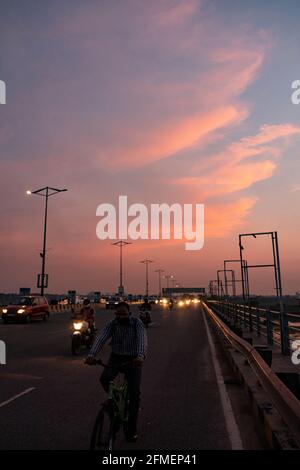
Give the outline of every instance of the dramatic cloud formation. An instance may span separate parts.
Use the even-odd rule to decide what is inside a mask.
[[[203,165],[195,166],[190,170],[193,175],[198,171],[202,176],[181,177],[172,182],[175,184],[190,186],[198,186],[203,193],[205,197],[230,194],[247,188],[255,183],[271,177],[277,167],[276,161],[287,144],[286,139],[296,135],[300,135],[300,127],[287,124],[287,125],[262,126],[260,131],[256,136],[252,137],[242,138],[239,142],[231,143],[221,154],[209,156],[209,166],[206,159]]]
[[[1,218],[0,247],[2,259],[2,288],[15,289],[21,285],[32,285],[39,268],[43,206],[40,197],[24,197],[25,190],[46,186],[67,187],[70,191],[51,199],[49,214],[49,248],[48,265],[52,290],[63,290],[67,288],[113,290],[116,282],[117,256],[115,248],[96,239],[96,206],[102,202],[116,203],[119,194],[127,194],[131,203],[205,203],[205,234],[208,241],[202,253],[195,254],[193,259],[205,259],[204,271],[209,271],[215,261],[207,252],[218,237],[221,258],[238,230],[250,223],[264,199],[264,184],[281,171],[280,162],[293,158],[300,131],[288,109],[283,115],[272,108],[261,109],[260,102],[268,96],[271,56],[281,57],[285,55],[274,42],[272,28],[262,28],[260,17],[239,15],[233,29],[222,5],[198,0],[161,0],[145,2],[130,0],[119,2],[91,2],[73,1],[71,10],[66,0],[53,0],[30,13],[27,6],[3,8],[0,29],[4,77],[8,90],[7,104],[0,109],[1,178]],[[182,282],[198,282],[198,268],[185,264],[186,254],[180,242],[174,241],[136,242],[130,247],[131,265],[127,280],[131,291],[141,290],[143,283],[136,265],[141,255],[154,253],[160,264],[176,262],[180,268]],[[291,180],[284,192],[296,196],[298,189]],[[240,14],[231,7],[230,15]],[[283,208],[278,216],[284,220]]]

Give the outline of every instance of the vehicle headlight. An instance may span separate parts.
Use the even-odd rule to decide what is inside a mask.
[[[7,309],[5,308],[3,309],[2,310],[3,313],[7,313]]]
[[[184,302],[183,301],[179,301],[178,306],[179,304],[179,308],[180,307],[184,306]]]
[[[186,305],[190,305],[191,300],[190,302],[190,300],[186,300]]]
[[[17,312],[19,314],[23,314],[25,311],[25,309],[21,308],[22,309],[18,309]]]
[[[78,331],[79,330],[82,328],[83,324],[82,322],[75,322],[77,323],[73,323],[73,325],[74,329]]]
[[[162,302],[165,306],[168,302],[168,300],[167,299],[163,299]]]

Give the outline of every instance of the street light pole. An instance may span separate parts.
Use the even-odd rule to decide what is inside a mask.
[[[48,198],[53,195],[63,192],[67,191],[67,189],[60,189],[49,187],[48,186],[34,191],[27,190],[26,193],[28,196],[33,194],[38,195],[45,197],[45,205],[44,224],[43,245],[43,249],[40,255],[42,259],[42,272],[38,276],[38,280],[37,287],[41,289],[41,295],[44,295],[44,289],[48,287],[48,276],[45,272],[46,260],[46,250],[47,228],[48,206]]]
[[[123,246],[125,246],[131,244],[131,242],[128,242],[121,240],[111,244],[120,247],[120,283],[118,291],[119,294],[122,295],[124,294],[123,279]]]
[[[45,272],[46,252],[46,245],[47,225],[48,205],[49,190],[48,186],[46,189],[45,206],[44,226],[43,248],[42,257],[42,272],[41,295],[45,294],[44,293],[44,288],[45,284],[44,280],[45,276]]]
[[[164,276],[164,277],[167,281],[167,291],[168,295],[170,295],[171,296],[170,292],[170,288],[169,283],[171,278],[171,280],[175,277],[172,275],[167,274],[167,275]]]
[[[162,295],[161,286],[161,274],[165,272],[164,271],[163,269],[157,269],[159,270],[154,271],[158,273],[159,285],[159,297],[160,299]]]
[[[148,273],[148,267],[149,263],[153,263],[153,261],[149,259],[144,259],[146,260],[142,260],[141,263],[145,264],[146,268],[146,296],[147,298],[149,294],[149,290]]]

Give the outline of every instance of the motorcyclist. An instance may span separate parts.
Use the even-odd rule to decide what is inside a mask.
[[[151,313],[150,315],[151,309],[151,305],[147,297],[145,297],[144,302],[140,307],[140,317],[142,321],[146,324],[152,323],[151,322]]]
[[[93,308],[91,306],[89,298],[85,298],[83,302],[83,305],[81,309],[79,314],[82,320],[88,323],[90,329],[93,334],[95,331],[95,312]]]

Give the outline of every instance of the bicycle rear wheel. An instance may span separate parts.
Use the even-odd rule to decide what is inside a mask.
[[[91,438],[90,446],[90,450],[113,450],[114,442],[114,431],[113,420],[111,414],[105,405],[103,405],[97,416],[94,426]]]

